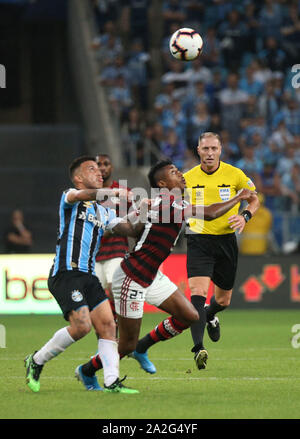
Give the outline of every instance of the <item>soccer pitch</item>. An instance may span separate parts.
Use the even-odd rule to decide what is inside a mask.
[[[89,359],[96,349],[96,339],[93,333],[73,345],[45,366],[41,376],[41,391],[33,394],[25,384],[25,370],[23,360],[26,355],[41,347],[55,331],[66,324],[61,316],[0,316],[0,323],[6,327],[6,348],[0,348],[0,419],[200,419],[299,419],[300,409],[300,348],[292,347],[293,326],[300,323],[299,311],[280,310],[240,311],[229,309],[219,314],[221,325],[221,340],[217,343],[212,343],[205,334],[205,345],[209,355],[207,369],[200,371],[196,368],[191,351],[192,344],[189,330],[172,340],[159,343],[149,350],[149,356],[158,369],[155,375],[146,374],[133,359],[125,358],[120,363],[120,377],[127,375],[126,384],[141,391],[136,395],[105,394],[101,392],[88,392],[74,377],[75,367]],[[146,333],[162,320],[165,314],[145,314],[141,334]],[[101,370],[98,374],[99,382],[103,385],[103,376]]]

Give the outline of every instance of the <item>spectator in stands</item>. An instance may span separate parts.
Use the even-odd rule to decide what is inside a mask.
[[[179,99],[174,99],[169,108],[165,109],[162,113],[160,120],[161,124],[163,127],[165,133],[170,129],[174,129],[177,135],[183,143],[187,134],[186,129],[187,131],[187,120],[180,101]]]
[[[20,209],[15,209],[11,214],[10,223],[5,232],[4,237],[4,245],[6,253],[29,253],[31,249],[33,244],[32,233],[25,224],[24,219],[24,212]]]
[[[259,31],[260,35],[264,38],[270,36],[274,36],[279,39],[280,35],[280,29],[282,22],[283,13],[281,5],[273,0],[264,0],[264,5],[260,11],[259,16],[259,20],[260,26]]]
[[[250,64],[254,71],[253,76],[255,81],[258,81],[264,84],[265,84],[265,82],[272,78],[272,74],[271,69],[267,67],[262,65],[261,60],[257,58],[252,59],[252,60]]]
[[[249,118],[249,122],[246,127],[245,129],[244,127],[243,133],[246,137],[247,141],[253,144],[254,139],[259,135],[259,140],[260,146],[266,142],[267,138],[267,131],[266,122],[264,118],[258,115],[257,117],[250,119]]]
[[[116,80],[114,85],[110,90],[108,98],[113,112],[118,119],[123,119],[128,112],[133,102],[130,89],[126,84],[125,80],[123,76],[119,76]]]
[[[144,121],[140,112],[136,107],[132,107],[123,121],[121,130],[121,134],[122,142],[124,146],[124,151],[127,165],[135,165],[135,156],[137,153],[140,157],[142,153],[143,133],[144,127],[145,129]],[[141,164],[138,157],[138,163],[136,164]]]
[[[257,36],[259,32],[259,23],[256,5],[255,3],[250,1],[246,4],[245,8],[244,17],[245,15],[246,37],[246,44],[247,52],[255,53],[256,51],[256,44]]]
[[[300,40],[300,19],[299,8],[296,1],[288,5],[288,9],[289,11],[288,16],[284,16],[281,29],[280,27],[281,40],[283,48],[285,49],[291,58],[291,64],[299,60]]]
[[[184,68],[184,63],[176,60],[171,60],[169,63],[169,70],[165,73],[163,75],[161,79],[163,85],[170,83],[170,82],[174,84],[176,96],[177,97],[183,96],[185,94],[188,83],[189,77],[189,73]]]
[[[175,88],[174,83],[170,82],[165,84],[164,83],[161,93],[158,94],[155,98],[154,105],[156,113],[160,116],[162,112],[166,109],[171,107],[172,102],[175,97]]]
[[[281,179],[279,174],[276,170],[276,164],[271,161],[264,162],[262,171],[257,175],[256,179],[256,183],[257,191],[262,193],[265,197],[265,206],[273,212],[280,207],[281,186]]]
[[[205,84],[210,83],[212,80],[212,75],[210,69],[208,68],[204,65],[202,57],[200,55],[200,57],[193,61],[193,62],[189,68],[188,68],[187,72],[189,84],[191,86],[197,82],[201,81]]]
[[[161,148],[163,143],[163,139],[161,141],[156,138],[159,128],[155,127],[155,123],[151,125],[147,125],[144,130],[143,135],[142,147],[138,151],[138,163],[140,163],[144,166],[151,166],[159,160],[162,159],[162,155]]]
[[[191,120],[191,124],[192,140],[194,144],[197,144],[197,142],[199,138],[202,133],[207,131],[210,124],[211,120],[207,105],[205,102],[199,102],[196,106],[195,113],[192,115]]]
[[[122,56],[123,51],[123,47],[121,43],[119,38],[114,35],[108,35],[108,39],[104,42],[101,37],[99,42],[93,41],[93,48],[95,51],[95,56],[99,64],[100,69],[102,69],[106,66],[113,64],[117,58]]]
[[[218,29],[218,34],[220,41],[220,45],[225,66],[228,69],[237,69],[239,66],[242,58],[246,51],[246,28],[241,16],[238,10],[233,10],[228,13],[227,20],[222,22]]]
[[[268,36],[265,40],[265,44],[263,49],[258,53],[258,57],[264,65],[268,67],[273,71],[283,71],[286,65],[287,60],[286,59],[286,55],[284,51],[280,49],[277,39],[272,36]]]
[[[257,100],[255,96],[251,95],[252,96],[249,96],[245,105],[243,109],[242,117],[240,121],[241,132],[247,129],[247,127],[253,123],[253,120],[257,117],[258,113],[258,109]]]
[[[222,72],[220,69],[214,69],[212,75],[210,82],[206,84],[206,92],[208,95],[210,99],[211,107],[211,111],[216,113],[220,113],[220,109],[219,92],[225,88],[226,86],[226,82],[223,77]]]
[[[282,110],[282,115],[285,122],[287,128],[290,132],[291,134],[295,136],[300,134],[300,103],[298,103],[295,99],[291,98],[289,98],[287,102],[287,106]]]
[[[263,90],[263,84],[262,82],[257,80],[254,76],[254,72],[255,72],[253,67],[250,63],[246,69],[246,71],[245,75],[242,75],[239,81],[239,88],[244,91],[249,95],[258,97],[262,92]]]
[[[129,18],[128,19],[129,26],[128,27],[128,36],[130,41],[137,39],[141,39],[143,43],[143,46],[147,52],[148,51],[149,45],[149,39],[148,12],[151,5],[151,0],[123,0],[123,5],[127,10]]]
[[[259,193],[258,195],[260,206],[256,212],[255,216],[253,217],[253,221],[247,223],[240,237],[239,242],[239,249],[241,254],[246,255],[265,255],[270,251],[275,252],[277,247],[274,247],[274,239],[272,233],[273,216],[271,210],[267,208],[264,204],[264,198],[263,194]]]
[[[199,30],[201,26],[201,22],[204,18],[205,8],[207,6],[197,0],[185,0],[184,7],[185,5],[185,13],[186,17],[185,19],[186,27],[188,27],[192,28],[196,30],[198,29]]]
[[[221,53],[220,47],[220,43],[216,35],[216,31],[214,27],[209,27],[206,31],[204,44],[202,53],[201,54],[201,58],[203,61],[204,66],[211,68],[217,67],[219,63],[220,51]]]
[[[294,138],[287,128],[286,127],[285,121],[282,119],[283,120],[279,121],[277,126],[273,131],[270,140],[271,142],[275,143],[276,146],[279,152],[283,153],[285,149],[287,144],[293,142]]]
[[[228,84],[226,88],[219,92],[219,97],[221,110],[222,124],[223,128],[231,132],[231,134],[233,141],[236,141],[240,133],[240,129],[239,125],[244,109],[246,103],[248,99],[248,94],[242,90],[238,88],[238,84],[239,78],[236,73],[231,73],[228,75],[227,84]]]
[[[261,132],[258,130],[254,130],[249,138],[249,144],[253,147],[255,152],[254,156],[256,160],[262,163],[266,161],[277,163],[278,157],[276,153],[270,149],[270,145],[267,141],[267,138],[263,138]]]
[[[129,79],[132,93],[134,97],[135,104],[141,106],[142,110],[146,110],[148,105],[148,88],[149,82],[151,78],[150,57],[148,53],[144,49],[143,45],[142,40],[138,39],[133,41],[129,55],[127,63],[127,67],[129,72]]]
[[[259,115],[263,117],[266,121],[266,123],[269,129],[271,129],[274,118],[278,112],[280,108],[280,101],[275,93],[275,89],[274,80],[272,79],[265,83],[265,87],[264,91],[258,99],[258,111]]]
[[[300,202],[300,163],[294,163],[289,171],[284,173],[281,178],[281,188],[282,194],[286,199],[285,209],[295,212],[299,212]]]
[[[196,83],[189,87],[188,87],[186,95],[182,98],[182,102],[183,108],[188,117],[192,116],[196,109],[196,106],[200,103],[205,103],[210,109],[211,107],[210,102],[210,98],[205,89],[205,85],[202,80],[198,80]]]
[[[210,124],[207,131],[212,132],[218,133],[222,130],[221,119],[219,114],[217,113],[212,113],[210,119]]]
[[[262,171],[262,163],[255,158],[255,148],[253,148],[253,146],[247,144],[243,147],[242,154],[242,158],[237,161],[236,166],[237,167],[243,170],[244,173],[249,176],[252,180],[256,182],[258,174]]]
[[[226,130],[222,130],[220,133],[222,148],[221,160],[226,162],[234,166],[236,166],[237,161],[241,158],[241,153],[239,147],[236,143],[231,141],[230,137],[230,133]]]
[[[114,62],[110,64],[103,68],[100,75],[100,81],[102,85],[109,87],[115,86],[116,84],[117,78],[121,77],[121,75],[124,79],[126,83],[128,83],[130,74],[128,68],[125,63],[125,60],[123,56],[119,56],[115,58]]]
[[[185,7],[180,0],[164,0],[163,3],[162,9],[162,13],[164,21],[164,35],[167,35],[169,30],[172,23],[179,23],[180,27],[184,27],[183,25],[186,19],[186,11]]]
[[[92,0],[92,2],[94,9],[96,21],[100,32],[102,32],[105,27],[106,23],[110,21],[114,21],[118,19],[121,6],[121,0]]]
[[[175,130],[170,128],[167,132],[165,141],[162,144],[162,155],[171,160],[179,170],[183,169],[185,154],[186,149],[186,145],[183,141],[179,139]]]
[[[295,145],[292,141],[291,143],[286,143],[285,148],[282,152],[282,155],[280,161],[278,161],[277,167],[277,171],[281,177],[285,174],[287,174],[291,175],[292,169],[295,163],[296,163],[300,164],[300,162],[298,158],[297,160],[296,153]]]

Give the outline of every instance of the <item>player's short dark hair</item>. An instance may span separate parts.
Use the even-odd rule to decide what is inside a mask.
[[[161,160],[152,166],[148,174],[148,177],[150,185],[153,188],[157,188],[157,173],[166,166],[173,165],[172,161],[165,159],[166,160]]]
[[[95,157],[93,156],[84,155],[74,159],[71,163],[69,167],[69,174],[72,181],[73,181],[74,173],[76,169],[80,167],[81,164],[87,161],[96,161]]]

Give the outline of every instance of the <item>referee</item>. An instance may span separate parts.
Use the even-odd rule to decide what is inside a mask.
[[[208,354],[203,344],[204,331],[207,323],[208,333],[212,341],[218,341],[220,337],[220,328],[219,319],[214,315],[229,306],[237,270],[238,250],[235,231],[242,232],[245,225],[251,218],[259,207],[259,202],[253,182],[239,169],[220,160],[222,150],[221,141],[219,135],[212,132],[205,132],[200,136],[197,149],[201,164],[196,166],[184,174],[186,185],[192,204],[206,205],[227,200],[233,197],[240,189],[245,188],[253,190],[253,196],[249,199],[248,204],[242,212],[238,214],[239,206],[238,204],[223,216],[212,221],[208,221],[190,218],[187,239],[187,271],[192,303],[199,313],[199,321],[192,324],[191,330],[194,346],[192,350],[195,354],[194,358],[198,369],[205,369],[207,362]],[[211,279],[215,286],[215,291],[209,306],[205,306],[206,299]]]

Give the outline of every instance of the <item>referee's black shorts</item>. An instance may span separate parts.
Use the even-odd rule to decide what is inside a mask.
[[[238,258],[238,248],[235,233],[231,233],[229,234],[221,235],[195,234],[187,235],[187,270],[188,278],[203,276],[210,277],[214,284],[220,288],[226,290],[230,290],[233,288],[236,275]]]
[[[48,278],[48,286],[49,290],[54,297],[61,309],[67,321],[69,312],[79,310],[80,307],[84,306],[88,306],[89,310],[91,311],[102,302],[108,298],[97,277],[93,275],[79,271],[68,271],[60,271],[54,276]]]

